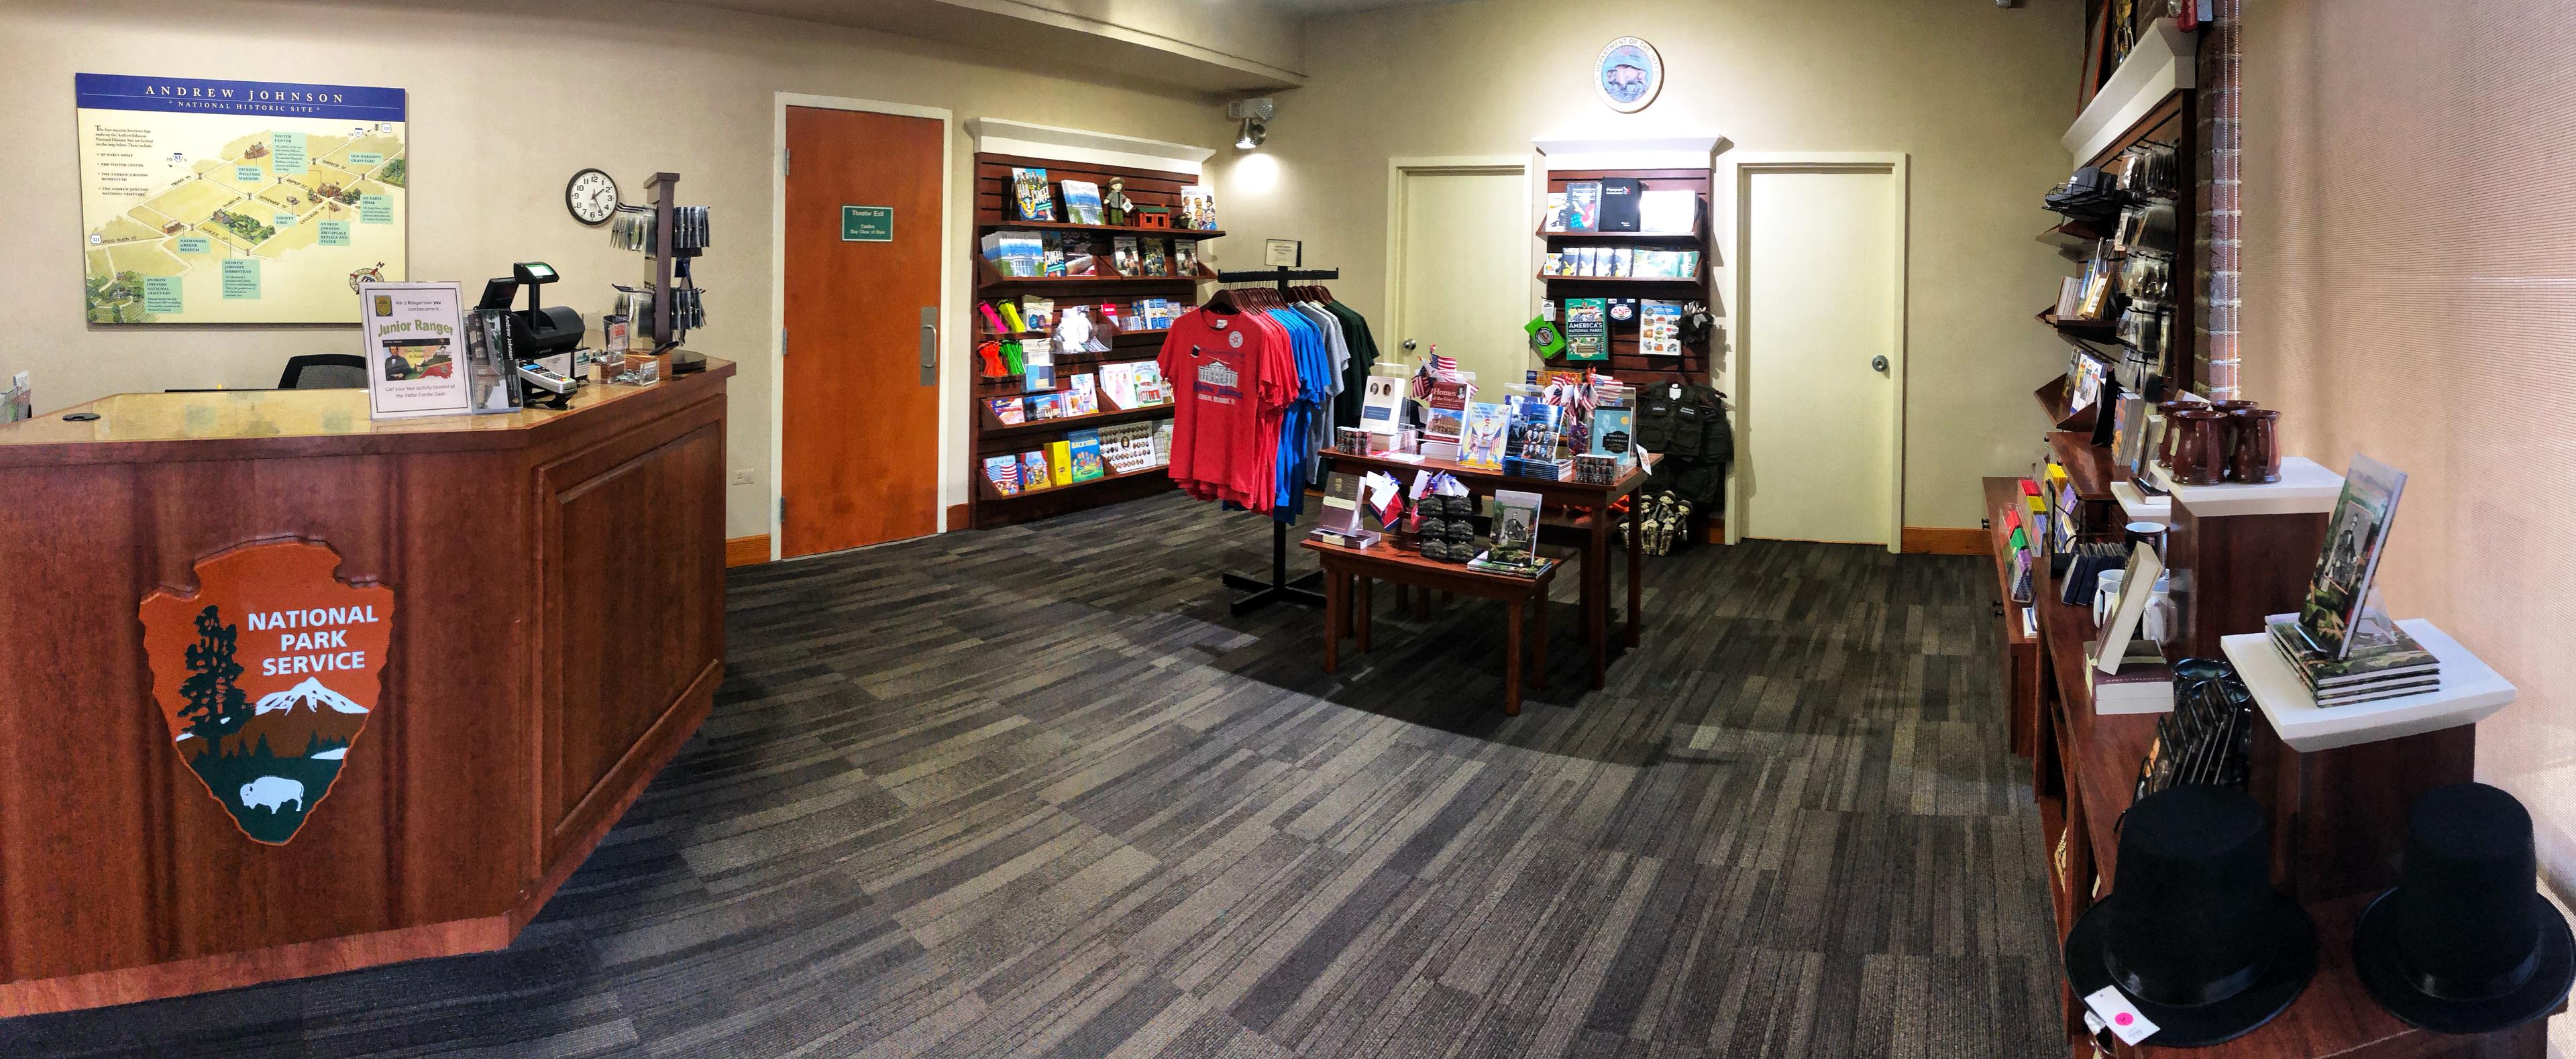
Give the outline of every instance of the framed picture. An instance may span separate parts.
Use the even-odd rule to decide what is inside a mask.
[[[1654,102],[1663,84],[1664,72],[1659,53],[1650,43],[1632,35],[1612,39],[1598,54],[1593,74],[1595,89],[1606,104],[1620,113],[1635,113]]]

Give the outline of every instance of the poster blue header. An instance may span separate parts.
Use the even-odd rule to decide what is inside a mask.
[[[84,109],[179,112],[404,122],[406,94],[404,89],[323,85],[265,81],[245,81],[76,73],[77,106]]]

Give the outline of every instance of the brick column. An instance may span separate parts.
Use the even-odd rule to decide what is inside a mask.
[[[2215,400],[2239,398],[2240,216],[2240,138],[2241,118],[2239,40],[2243,0],[2215,0],[2216,21],[2204,29],[2197,50],[2196,130],[2202,155],[2198,169],[2196,240],[2202,257],[2198,289],[2195,293],[2196,319],[2194,344],[2197,390]]]

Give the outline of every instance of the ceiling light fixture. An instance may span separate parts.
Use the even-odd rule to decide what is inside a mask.
[[[1227,110],[1228,117],[1239,121],[1239,133],[1235,145],[1237,149],[1250,150],[1258,148],[1266,139],[1266,123],[1275,116],[1275,101],[1270,97],[1258,97],[1229,103]]]

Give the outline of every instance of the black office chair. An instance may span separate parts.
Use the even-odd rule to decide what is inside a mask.
[[[365,388],[366,384],[366,362],[363,356],[352,354],[305,354],[291,357],[287,362],[278,384],[279,389]]]

